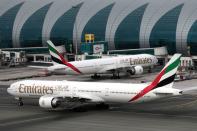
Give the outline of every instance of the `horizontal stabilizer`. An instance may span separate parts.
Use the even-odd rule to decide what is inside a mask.
[[[48,69],[48,67],[44,66],[28,66],[28,67],[41,69]]]

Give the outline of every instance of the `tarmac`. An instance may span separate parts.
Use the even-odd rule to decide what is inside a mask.
[[[156,73],[146,74],[139,76],[134,76],[130,77],[122,76],[122,78],[118,80],[110,79],[110,75],[103,76],[100,80],[93,80],[88,76],[80,76],[54,75],[46,77],[37,77],[38,70],[33,69],[29,68],[13,68],[9,69],[0,70],[0,79],[3,81],[0,81],[0,130],[3,131],[5,130],[10,131],[33,131],[37,130],[48,131],[60,131],[64,130],[69,131],[85,131],[89,130],[94,131],[118,131],[122,130],[127,131],[183,131],[189,130],[190,131],[196,131],[197,127],[197,80],[194,79],[185,81],[175,82],[174,87],[186,91],[182,96],[171,97],[150,102],[141,104],[113,105],[107,110],[101,110],[97,109],[94,105],[87,105],[87,111],[83,112],[78,112],[67,110],[57,110],[55,111],[42,109],[42,108],[38,106],[38,101],[28,99],[24,101],[24,107],[18,107],[14,98],[7,93],[7,87],[12,83],[19,80],[24,79],[27,75],[29,79],[66,80],[75,81],[88,81],[92,82],[96,81],[105,82],[132,83],[140,83],[141,81],[145,81],[149,82],[155,77]],[[16,79],[17,76],[23,78]],[[35,75],[37,76],[31,76],[31,73]]]

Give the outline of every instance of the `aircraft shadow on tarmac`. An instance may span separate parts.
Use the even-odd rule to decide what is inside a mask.
[[[21,116],[13,119],[13,118],[8,119],[0,120],[0,130],[17,130],[24,129],[30,127],[42,125],[50,123],[57,122],[63,120],[69,121],[70,119],[74,120],[73,119],[95,114],[103,114],[114,115],[114,113],[112,112],[118,113],[118,112],[122,113],[126,113],[131,116],[134,115],[139,115],[145,117],[149,117],[150,113],[152,117],[152,115],[156,115],[158,114],[163,117],[171,119],[172,118],[176,118],[180,116],[196,116],[197,119],[197,96],[195,95],[185,94],[185,95],[173,97],[169,97],[168,99],[162,99],[149,102],[145,103],[125,105],[113,105],[107,110],[98,109],[96,105],[94,104],[85,104],[81,106],[88,110],[73,110],[67,109],[47,110],[43,109],[38,106],[38,102],[35,100],[24,100],[24,106],[22,107],[17,107],[16,101],[12,100],[11,106],[17,110],[24,111],[22,110],[27,111],[36,112],[36,114],[25,116]],[[15,107],[12,105],[16,104]],[[10,96],[9,99],[11,99]]]
[[[182,114],[193,113],[197,114],[197,93],[193,92],[191,93],[193,94],[187,93],[189,94],[183,94],[183,95],[160,99],[149,102],[136,104],[128,104],[122,105],[118,104],[114,104],[110,106],[109,111],[116,111],[135,112],[153,113],[170,114]],[[13,97],[7,94],[6,90],[6,86],[1,86],[2,88],[1,87],[2,92],[0,93],[2,98],[1,101],[0,105],[3,104],[11,104],[12,106],[16,106],[15,108],[20,108],[23,110],[33,107],[42,111],[47,111],[38,106],[38,100],[26,99],[24,99],[24,106],[22,107],[17,107],[17,102]],[[103,110],[102,108],[98,108],[95,104],[83,104],[78,107],[81,108],[82,106],[82,111],[99,111]],[[59,110],[59,109],[49,112],[64,112],[77,111],[81,111],[79,110],[73,110],[62,108],[64,109]]]
[[[96,104],[80,104],[71,109],[72,108],[58,108],[54,110],[50,110],[40,109],[44,112],[58,113],[73,112],[85,112],[100,111],[104,110],[105,111],[115,111],[130,112],[143,113],[147,113],[158,114],[156,113],[162,114],[166,114],[166,115],[170,114],[174,115],[175,114],[186,114],[195,113],[197,116],[197,95],[185,94],[181,96],[170,97],[166,99],[167,98],[158,99],[160,100],[155,100],[150,102],[135,104],[114,104],[110,105],[109,109],[103,108],[98,107]],[[37,100],[24,100],[24,107],[31,107],[40,108]],[[14,102],[12,103],[17,105],[16,102]],[[22,107],[17,107],[20,108],[24,108]]]

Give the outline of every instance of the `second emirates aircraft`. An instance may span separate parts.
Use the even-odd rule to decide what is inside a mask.
[[[46,68],[48,71],[57,74],[77,75],[90,74],[94,74],[96,78],[97,74],[109,73],[112,73],[115,78],[119,75],[119,72],[123,72],[128,73],[132,75],[138,74],[142,74],[143,72],[143,67],[150,67],[154,66],[157,62],[157,58],[155,56],[147,54],[132,55],[124,56],[113,57],[100,59],[85,60],[81,61],[77,61],[69,62],[64,59],[63,55],[59,53],[54,44],[49,40],[47,41],[51,58],[54,64],[55,65]]]
[[[89,82],[61,81],[56,81],[34,80],[25,80],[14,83],[7,89],[8,93],[12,95],[17,99],[20,106],[23,105],[22,98],[35,98],[39,99],[39,103],[40,107],[49,109],[53,109],[61,106],[62,105],[67,105],[70,103],[96,103],[102,105],[112,103],[129,103],[144,102],[153,100],[158,99],[164,97],[168,97],[182,94],[182,90],[172,88],[175,76],[180,63],[180,59],[181,55],[179,54],[175,54],[168,63],[161,71],[151,83],[132,84],[114,83]]]

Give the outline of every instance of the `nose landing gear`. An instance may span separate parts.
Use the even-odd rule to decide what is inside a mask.
[[[22,98],[18,97],[20,98],[16,98],[17,102],[18,100],[17,105],[19,106],[23,106],[24,104],[22,100]]]

